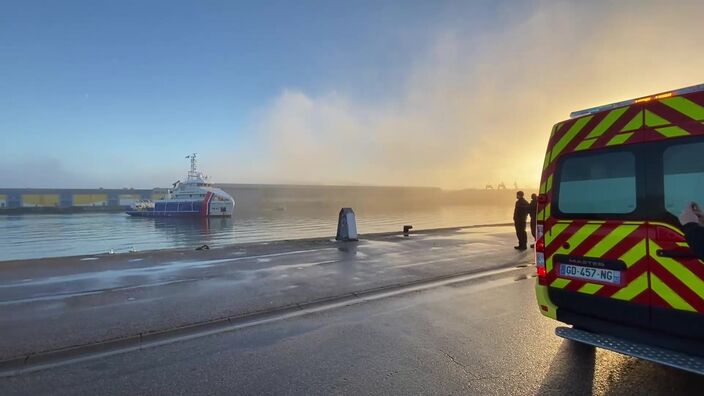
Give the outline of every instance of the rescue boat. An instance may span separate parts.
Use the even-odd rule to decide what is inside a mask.
[[[185,157],[190,160],[190,169],[185,182],[178,181],[173,184],[173,189],[169,189],[164,199],[156,200],[142,200],[134,202],[126,213],[131,216],[144,217],[227,217],[232,216],[235,203],[234,198],[221,189],[214,186],[210,183],[207,176],[197,170],[196,153]]]

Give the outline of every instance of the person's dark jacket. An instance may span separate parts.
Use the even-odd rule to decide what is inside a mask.
[[[704,227],[696,223],[692,222],[684,225],[682,229],[684,233],[691,250],[701,259],[704,260]]]
[[[538,203],[536,199],[532,199],[529,204],[529,215],[531,219],[531,221],[534,221],[536,219],[537,215],[537,205]]]
[[[530,204],[528,202],[525,198],[517,199],[515,206],[513,218],[514,222],[519,223],[525,223],[528,215],[529,211]]]

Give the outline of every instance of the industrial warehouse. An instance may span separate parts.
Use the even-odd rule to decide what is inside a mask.
[[[45,213],[83,211],[123,211],[136,201],[146,199],[163,199],[166,195],[168,190],[159,188],[155,189],[45,189],[18,188],[14,189],[0,189],[0,214],[40,212]]]

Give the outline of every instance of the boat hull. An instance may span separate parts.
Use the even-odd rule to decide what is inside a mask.
[[[152,210],[136,210],[134,211],[127,211],[126,213],[131,216],[138,217],[182,217],[180,218],[189,217],[195,217],[199,218],[204,217],[229,217],[232,215],[228,214],[222,215],[218,214],[204,215],[200,213],[196,212],[164,212],[166,211],[159,212]]]
[[[163,200],[154,202],[153,206],[138,208],[134,208],[126,212],[128,215],[138,217],[231,217],[234,207],[234,200],[213,200],[214,194],[208,191],[204,200],[200,201],[178,200]]]

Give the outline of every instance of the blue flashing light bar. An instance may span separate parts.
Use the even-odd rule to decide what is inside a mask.
[[[648,102],[649,101],[687,94],[700,91],[704,91],[704,84],[700,84],[672,91],[665,92],[654,95],[622,101],[610,104],[573,112],[570,114],[570,118],[575,118],[583,116],[626,106],[638,103]]]

